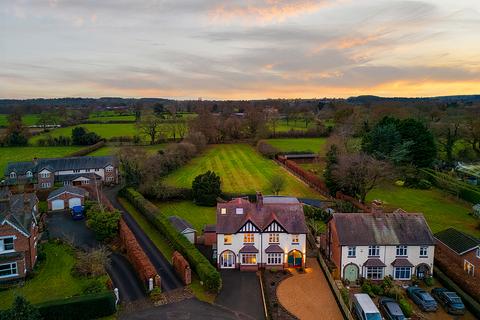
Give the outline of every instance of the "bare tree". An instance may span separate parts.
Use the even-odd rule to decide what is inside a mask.
[[[137,127],[141,135],[143,135],[149,137],[151,146],[152,145],[156,143],[157,138],[161,135],[162,131],[162,119],[161,119],[153,114],[146,114],[148,115],[142,117],[140,121],[137,123]]]
[[[468,136],[467,140],[470,144],[472,148],[479,157],[480,155],[480,119],[476,118],[473,118],[468,121],[467,128]]]
[[[272,131],[274,138],[276,135],[276,131],[278,124],[280,120],[280,116],[278,110],[275,108],[271,108],[266,110],[267,114],[267,118],[268,124],[269,124]]]
[[[275,195],[278,195],[280,191],[282,191],[285,187],[286,181],[283,175],[276,175],[272,177],[270,181],[270,185],[272,192],[274,192]]]
[[[437,141],[443,148],[446,154],[446,159],[448,163],[452,163],[454,159],[453,152],[454,146],[456,142],[460,139],[460,121],[453,121],[446,123],[442,123],[436,126],[435,125],[435,130],[438,137]]]

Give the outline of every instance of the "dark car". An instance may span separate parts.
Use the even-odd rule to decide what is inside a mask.
[[[435,311],[439,308],[435,300],[429,293],[422,289],[418,287],[413,286],[407,288],[407,294],[414,302],[416,304],[424,311],[428,312],[429,311]]]
[[[386,319],[391,320],[402,320],[406,319],[406,318],[401,309],[398,303],[393,299],[385,297],[380,297],[379,302],[380,309],[383,313]]]
[[[447,312],[451,314],[459,315],[463,315],[465,312],[465,307],[460,297],[456,293],[449,290],[445,288],[434,288],[431,292],[432,296],[442,305],[443,305]]]
[[[81,206],[75,206],[71,208],[71,213],[73,221],[74,220],[80,220],[84,218],[84,208]]]

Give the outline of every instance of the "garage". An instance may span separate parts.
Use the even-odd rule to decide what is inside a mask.
[[[64,205],[64,200],[60,199],[58,200],[53,200],[52,203],[52,209],[53,211],[58,210],[63,210],[65,206]]]
[[[81,206],[82,204],[81,199],[77,197],[75,198],[70,198],[68,202],[69,204],[69,208],[72,208],[76,206]]]

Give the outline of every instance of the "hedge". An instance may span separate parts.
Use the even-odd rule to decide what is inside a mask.
[[[95,144],[88,146],[70,154],[65,157],[75,157],[84,156],[89,154],[101,148],[105,145],[105,141],[103,140],[101,141],[100,141]]]
[[[35,305],[42,317],[42,318],[52,320],[81,320],[94,319],[111,315],[116,312],[115,295],[111,292],[102,293],[82,296],[65,299],[51,301],[44,303]]]
[[[203,283],[207,290],[218,293],[221,288],[222,284],[221,278],[219,273],[210,263],[204,255],[191,243],[173,227],[167,217],[163,215],[157,207],[145,198],[138,192],[131,188],[125,188],[120,191],[121,195],[131,202],[154,227],[160,231],[171,244],[173,248],[181,253],[188,261]]]
[[[435,186],[448,192],[464,200],[474,204],[480,203],[480,189],[462,181],[457,180],[449,175],[444,173],[435,171],[431,169],[422,169],[421,172],[427,175],[429,179]]]

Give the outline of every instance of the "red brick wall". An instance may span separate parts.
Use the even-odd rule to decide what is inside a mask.
[[[25,260],[27,271],[30,271],[33,267],[36,261],[37,250],[36,249],[35,242],[39,239],[33,240],[36,236],[38,239],[38,227],[36,227],[31,230],[32,234],[31,237],[26,237],[21,233],[14,228],[7,224],[0,226],[0,237],[7,236],[15,236],[16,238],[14,241],[14,248],[16,252],[23,252],[25,255]],[[23,263],[21,269],[19,264],[18,269],[23,272]]]
[[[122,218],[119,224],[119,235],[123,248],[126,252],[127,256],[129,260],[140,277],[147,285],[150,278],[157,279],[155,285],[160,287],[160,277],[157,277],[157,273],[155,268],[147,256],[138,243],[134,235],[128,227]]]
[[[173,267],[175,271],[185,285],[189,285],[191,282],[191,269],[188,262],[186,260],[179,252],[175,251],[172,257],[172,261]]]
[[[337,232],[336,227],[332,220],[328,223],[328,227],[330,232],[329,236],[330,238],[329,251],[330,249],[330,257],[328,257],[336,266],[338,271],[333,273],[335,278],[339,278],[341,273],[341,247],[339,243],[338,233]]]
[[[209,246],[213,246],[211,245],[216,244],[217,240],[217,236],[215,232],[205,232],[203,236],[204,238],[204,245]]]

